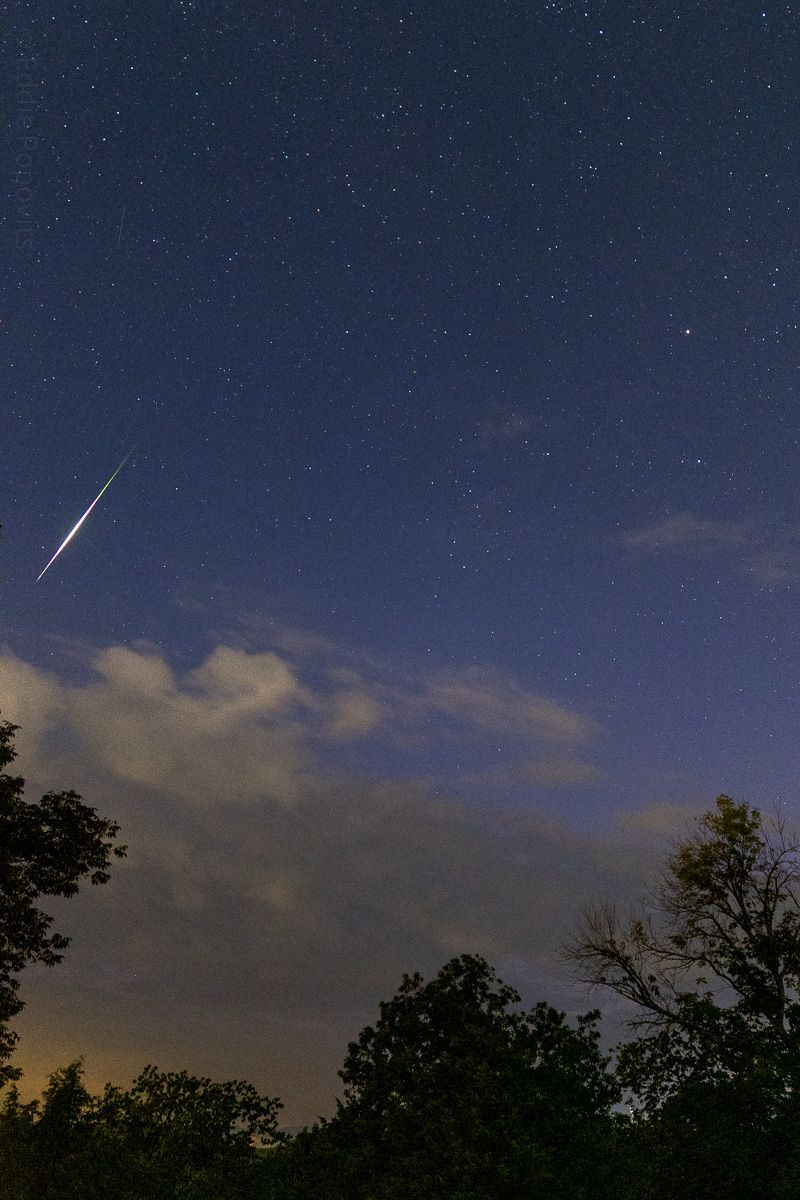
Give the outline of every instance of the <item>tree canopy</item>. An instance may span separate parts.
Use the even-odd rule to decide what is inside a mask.
[[[542,1002],[529,1012],[519,1010],[520,995],[499,980],[482,957],[465,955],[448,962],[428,984],[419,975],[405,976],[394,999],[381,1004],[379,1020],[350,1045],[341,1074],[346,1089],[333,1120],[308,1131],[275,1157],[274,1196],[312,1197],[318,1195],[411,1200],[433,1196],[463,1200],[514,1200],[542,1194],[554,1198],[604,1195],[605,1142],[611,1133],[610,1107],[618,1092],[598,1046],[594,1012],[570,1026],[563,1015]]]
[[[0,1084],[20,1074],[8,1061],[17,1039],[9,1024],[25,1004],[20,998],[18,975],[26,965],[37,962],[52,966],[60,961],[70,939],[57,932],[51,932],[52,920],[36,903],[41,896],[68,897],[75,894],[86,879],[96,886],[108,881],[111,856],[124,857],[126,847],[114,845],[119,829],[118,823],[102,818],[73,791],[48,792],[37,804],[24,799],[24,779],[5,773],[0,774]],[[0,722],[0,772],[15,760],[14,735],[18,727],[9,722]]]
[[[41,1102],[22,1104],[15,1087],[8,1088],[0,1114],[0,1182],[7,1186],[0,1194],[13,1200],[194,1200],[242,1200],[258,1195],[262,1149],[276,1140],[279,1101],[259,1095],[251,1085],[240,1081],[223,1082],[146,1067],[128,1091],[108,1085],[100,1096],[91,1095],[84,1083],[82,1063],[74,1062],[53,1074]]]
[[[587,982],[610,989],[633,1005],[629,1024],[645,1033],[626,1056],[627,1062],[649,1063],[660,1046],[683,1047],[670,1072],[660,1074],[657,1091],[663,1097],[685,1072],[727,1070],[723,1058],[744,1054],[755,1045],[793,1046],[800,1019],[800,849],[777,819],[766,828],[759,811],[721,795],[713,808],[698,820],[694,832],[676,843],[660,879],[639,912],[622,919],[612,905],[589,910],[583,930],[569,951]]]
[[[791,1195],[789,1179],[800,1179],[797,1134],[800,1122],[800,849],[777,818],[766,825],[759,811],[722,794],[689,835],[675,843],[661,878],[639,911],[623,918],[610,906],[592,909],[570,953],[586,981],[611,990],[628,1002],[634,1036],[617,1049],[617,1076],[633,1104],[633,1146],[639,1146],[638,1195],[655,1197],[735,1194],[738,1198]]]

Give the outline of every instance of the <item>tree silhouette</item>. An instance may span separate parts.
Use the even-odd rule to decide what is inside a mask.
[[[124,857],[126,847],[113,845],[120,827],[115,822],[101,818],[72,791],[46,793],[37,804],[24,800],[24,779],[0,773],[0,1084],[20,1074],[8,1061],[18,1037],[8,1024],[23,1008],[17,976],[26,965],[37,962],[52,966],[60,961],[70,939],[51,930],[52,920],[36,903],[41,896],[66,897],[74,895],[85,878],[95,885],[107,883],[111,856]],[[14,735],[19,727],[5,721],[0,724],[0,770],[15,760]]]
[[[618,1093],[597,1046],[594,1013],[579,1020],[577,1029],[568,1025],[563,1015],[542,1002],[529,1012],[518,1011],[520,999],[479,956],[464,955],[451,961],[427,984],[420,975],[405,976],[396,997],[380,1006],[379,1020],[350,1045],[341,1074],[346,1090],[335,1117],[298,1137],[285,1151],[275,1151],[271,1197],[292,1198],[323,1196],[389,1200],[422,1200],[434,1196],[446,1200],[525,1200],[532,1196],[584,1198],[614,1194],[606,1185],[612,1123],[609,1110]]]
[[[724,795],[698,820],[695,831],[675,844],[662,877],[638,912],[623,918],[610,906],[592,909],[569,953],[585,981],[614,991],[632,1007],[629,1023],[639,1035],[618,1048],[617,1076],[634,1104],[627,1142],[634,1161],[627,1172],[637,1199],[735,1195],[740,1199],[791,1194],[786,1179],[797,1179],[800,1081],[800,849],[777,818],[766,828],[759,812]]]

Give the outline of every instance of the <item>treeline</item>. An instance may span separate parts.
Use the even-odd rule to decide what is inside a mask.
[[[84,1086],[82,1065],[78,1061],[54,1073],[40,1102],[21,1103],[15,1084],[7,1085],[0,1115],[0,1197],[4,1200],[141,1200],[161,1198],[204,1198],[246,1197],[264,1194],[259,1187],[261,1162],[254,1145],[270,1143],[275,1136],[278,1101],[261,1097],[249,1084],[237,1082],[219,1084],[182,1073],[164,1073],[148,1066],[127,1092],[107,1084],[101,1096],[92,1096]]]
[[[279,1104],[241,1083],[221,1084],[148,1068],[127,1092],[110,1086],[98,1097],[86,1092],[79,1063],[55,1073],[40,1103],[21,1104],[14,1085],[8,1085],[0,1116],[0,1194],[4,1200],[490,1200],[674,1200],[719,1197],[795,1200],[800,1194],[800,1105],[792,1084],[792,1065],[765,1044],[765,1056],[715,1042],[716,1064],[688,1060],[693,1052],[685,1040],[670,1078],[661,1080],[671,1094],[655,1109],[620,1107],[625,1084],[598,1048],[596,1012],[571,1025],[547,1003],[522,1012],[516,992],[502,984],[482,958],[466,955],[449,962],[431,982],[407,976],[394,999],[382,1005],[379,1020],[351,1044],[341,1074],[345,1088],[334,1117],[288,1139],[278,1131]]]
[[[668,857],[662,877],[639,912],[621,919],[611,906],[590,911],[568,954],[582,979],[624,998],[631,1013],[631,1036],[610,1056],[600,1052],[597,1010],[571,1023],[545,1002],[527,1010],[482,958],[466,954],[447,963],[432,981],[411,975],[347,1051],[336,1114],[290,1139],[279,1131],[280,1102],[239,1081],[224,1083],[146,1068],[128,1091],[108,1085],[99,1096],[87,1092],[80,1062],[55,1072],[41,1100],[23,1104],[16,1089],[11,1020],[21,1009],[18,974],[28,962],[58,963],[67,943],[36,904],[41,895],[72,895],[82,880],[105,883],[118,829],[71,793],[47,794],[37,805],[26,802],[21,778],[0,776],[0,1200],[402,1200],[717,1200],[798,1200],[800,1196],[800,849],[776,820],[766,827],[759,812],[722,795]],[[13,726],[0,724],[0,768],[13,760]]]

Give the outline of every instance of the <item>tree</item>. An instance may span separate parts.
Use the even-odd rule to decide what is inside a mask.
[[[46,793],[37,804],[23,798],[24,779],[4,773],[0,775],[0,1084],[16,1077],[21,1073],[7,1062],[18,1038],[8,1024],[25,1006],[19,995],[18,974],[26,965],[37,962],[52,966],[60,961],[70,939],[51,930],[52,919],[35,904],[40,896],[67,897],[74,895],[85,878],[95,885],[107,883],[111,856],[124,857],[126,847],[113,845],[120,828],[115,822],[101,818],[73,791]],[[0,724],[0,771],[15,759],[14,734],[19,727],[5,721]]]
[[[587,912],[584,930],[568,952],[589,984],[605,986],[637,1007],[630,1024],[651,1034],[655,1046],[661,1033],[679,1031],[686,1040],[688,1059],[693,1070],[692,1048],[721,1037],[734,1060],[754,1034],[780,1047],[793,1032],[800,1015],[800,845],[789,839],[780,821],[765,830],[760,813],[723,795],[699,821],[694,832],[674,846],[663,876],[639,913],[621,921],[612,905]],[[717,1055],[705,1064],[709,1071],[720,1066]]]
[[[39,1200],[92,1200],[102,1194],[103,1158],[91,1119],[92,1097],[84,1085],[82,1061],[76,1061],[52,1073],[36,1112],[33,1126],[32,1193]]]
[[[608,1169],[612,1103],[618,1094],[597,1046],[594,1013],[580,1019],[576,1029],[546,1003],[528,1012],[515,1011],[520,995],[501,982],[483,959],[465,954],[445,965],[436,978],[426,984],[420,975],[405,976],[395,999],[381,1004],[379,1020],[350,1045],[341,1073],[346,1088],[333,1119],[306,1132],[273,1159],[272,1195],[289,1198],[325,1196],[368,1200],[415,1200],[435,1196],[441,1200],[519,1200],[536,1197],[603,1197]]]
[[[661,878],[638,912],[622,919],[611,906],[591,910],[570,952],[586,982],[608,988],[633,1006],[629,1023],[638,1036],[618,1048],[618,1075],[634,1104],[628,1144],[637,1162],[635,1194],[640,1197],[704,1197],[719,1194],[760,1197],[778,1195],[779,1177],[789,1172],[800,1118],[800,849],[777,818],[766,828],[759,812],[724,795],[698,821],[694,831],[674,845]]]
[[[15,1085],[11,1084],[4,1090],[2,1107],[0,1105],[0,1176],[3,1200],[37,1200],[33,1188],[35,1169],[34,1122],[38,1106],[36,1100],[24,1104]]]
[[[107,1146],[116,1146],[116,1153],[107,1156],[114,1167],[108,1178],[118,1180],[121,1165],[130,1184],[130,1197],[148,1196],[152,1200],[169,1200],[176,1195],[185,1200],[203,1199],[229,1200],[254,1194],[260,1165],[259,1148],[278,1142],[277,1117],[282,1104],[276,1099],[261,1096],[251,1084],[237,1080],[219,1083],[205,1077],[194,1077],[185,1072],[162,1072],[148,1065],[126,1093],[109,1085],[93,1107],[94,1125],[104,1133]]]
[[[53,1074],[41,1100],[23,1106],[13,1086],[8,1090],[0,1115],[0,1193],[4,1200],[194,1200],[248,1200],[259,1193],[260,1146],[275,1140],[278,1101],[260,1096],[251,1085],[238,1081],[219,1083],[181,1073],[164,1073],[147,1066],[128,1091],[108,1085],[101,1096],[90,1095],[84,1084],[82,1062],[74,1062]]]

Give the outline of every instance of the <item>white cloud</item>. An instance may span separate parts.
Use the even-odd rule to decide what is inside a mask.
[[[47,786],[76,787],[100,812],[119,820],[130,852],[105,889],[90,889],[58,909],[58,926],[75,935],[66,961],[53,973],[31,971],[25,981],[27,1038],[46,1034],[58,1010],[64,1060],[82,1052],[104,1055],[98,1070],[116,1078],[149,1037],[163,1064],[208,1071],[203,1052],[228,1063],[228,1075],[251,1075],[263,1089],[285,1094],[296,1119],[310,1119],[329,1104],[344,1046],[408,970],[435,971],[450,955],[472,949],[494,960],[526,958],[546,980],[559,928],[595,890],[630,886],[631,863],[614,863],[600,844],[539,816],[518,817],[458,802],[445,786],[402,781],[373,765],[406,754],[403,775],[412,776],[418,726],[429,739],[442,727],[459,743],[496,748],[501,734],[526,745],[522,771],[533,788],[591,784],[593,768],[574,757],[598,732],[592,720],[496,671],[472,667],[434,675],[386,673],[363,658],[344,667],[330,648],[294,638],[304,654],[262,653],[220,644],[195,669],[177,673],[153,647],[112,647],[89,654],[77,678],[43,671],[6,651],[0,657],[5,716],[22,722],[20,771]],[[290,1018],[302,1055],[288,1062],[283,1045]],[[358,765],[362,745],[375,754],[369,773]],[[210,1045],[215,1036],[229,1039],[231,1058]]]
[[[740,570],[757,584],[767,586],[790,583],[800,579],[800,530],[779,525],[768,521],[752,519],[738,522],[698,518],[688,511],[627,531],[621,539],[630,548],[648,551],[677,550],[703,556],[715,553],[726,553],[733,556]]]
[[[452,715],[477,728],[495,732],[510,733],[549,743],[580,744],[588,741],[599,732],[596,722],[545,696],[527,691],[515,680],[490,669],[473,666],[457,671],[440,672],[429,684],[427,695],[430,703],[444,713]]]

